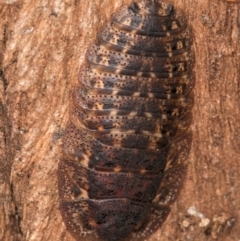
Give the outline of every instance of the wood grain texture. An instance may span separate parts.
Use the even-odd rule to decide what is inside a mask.
[[[1,48],[1,86],[1,99],[6,111],[2,114],[9,124],[2,128],[7,130],[2,147],[6,151],[5,142],[11,151],[2,162],[7,162],[9,167],[0,172],[7,176],[3,179],[7,189],[1,187],[1,198],[4,202],[1,212],[5,218],[0,220],[1,240],[68,241],[75,241],[66,230],[58,210],[57,173],[57,161],[60,155],[60,139],[68,118],[69,91],[77,82],[78,71],[89,42],[93,42],[102,24],[106,22],[121,4],[128,5],[131,1],[106,0],[86,1],[20,1],[6,1],[0,0]],[[239,192],[240,186],[240,152],[239,67],[239,25],[239,4],[235,2],[204,0],[175,1],[175,6],[184,9],[194,33],[196,67],[195,101],[193,109],[193,141],[186,181],[180,195],[164,225],[149,241],[161,240],[238,241],[240,234],[240,196]],[[9,216],[13,221],[15,232],[8,220]],[[8,200],[5,196],[12,196]]]

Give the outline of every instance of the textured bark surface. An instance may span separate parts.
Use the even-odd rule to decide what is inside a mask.
[[[95,40],[97,32],[109,19],[112,13],[123,4],[129,4],[131,0],[97,0],[93,1],[73,0],[59,1],[55,0],[43,1],[0,0],[0,146],[0,240],[7,241],[53,241],[75,241],[65,229],[58,207],[57,177],[56,172],[61,149],[61,137],[68,118],[68,106],[70,99],[70,91],[76,83],[79,67],[83,61],[88,44]],[[186,240],[205,241],[209,240],[232,241],[239,241],[240,233],[240,110],[239,42],[240,22],[239,16],[240,4],[233,0],[186,0],[173,2],[175,6],[184,10],[193,29],[196,64],[195,104],[193,110],[193,142],[189,160],[188,174],[179,198],[172,207],[172,212],[163,226],[149,241],[158,240]]]

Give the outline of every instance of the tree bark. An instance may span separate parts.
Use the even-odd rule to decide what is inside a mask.
[[[83,63],[86,50],[89,44],[95,41],[99,28],[108,22],[112,14],[123,4],[129,4],[131,0],[96,0],[92,1],[74,0],[59,1],[55,0],[42,1],[0,0],[0,161],[0,240],[5,241],[75,241],[66,230],[58,209],[57,168],[61,152],[61,137],[68,118],[68,110],[70,91],[77,82],[79,66]],[[236,0],[186,0],[173,2],[177,8],[183,9],[193,30],[194,36],[196,82],[194,92],[195,100],[192,125],[193,141],[189,160],[188,173],[179,198],[172,207],[171,213],[162,227],[149,241],[160,240],[183,240],[206,241],[212,240],[227,241],[238,241],[240,236],[240,113],[239,42],[240,22],[239,15],[240,3]]]

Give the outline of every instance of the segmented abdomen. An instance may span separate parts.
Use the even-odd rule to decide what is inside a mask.
[[[73,102],[70,113],[70,119],[63,138],[63,156],[60,162],[58,172],[60,201],[60,209],[67,228],[77,240],[121,240],[127,237],[130,240],[142,240],[157,230],[166,218],[170,210],[170,204],[175,200],[182,183],[186,170],[186,160],[190,147],[191,135],[188,129],[191,122],[191,110],[193,103],[193,96],[191,92],[194,84],[193,65],[193,59],[191,35],[185,19],[181,13],[175,10],[173,6],[156,0],[144,0],[121,9],[114,15],[111,22],[102,29],[98,37],[98,44],[90,46],[86,56],[86,64],[81,68],[79,76],[79,85],[73,90]]]

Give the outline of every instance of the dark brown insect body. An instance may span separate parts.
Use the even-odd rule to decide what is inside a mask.
[[[73,92],[73,103],[70,114],[70,120],[66,128],[63,143],[63,156],[60,162],[58,171],[59,191],[61,201],[60,208],[66,227],[78,241],[87,240],[98,240],[117,241],[126,238],[130,240],[142,240],[152,234],[162,225],[170,210],[170,205],[176,198],[186,172],[186,162],[191,142],[191,135],[188,129],[191,122],[191,110],[193,103],[192,90],[194,83],[191,35],[185,19],[182,14],[174,9],[172,5],[155,0],[143,0],[128,7],[124,7],[113,16],[111,23],[104,28],[99,35],[98,43],[90,47],[87,56],[87,65],[81,69],[79,77],[79,84]]]

